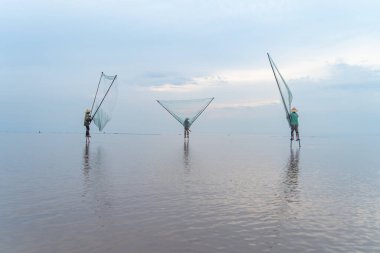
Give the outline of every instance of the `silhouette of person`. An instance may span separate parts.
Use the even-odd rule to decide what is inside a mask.
[[[92,120],[91,115],[91,111],[90,109],[86,109],[85,114],[84,121],[84,125],[86,128],[86,143],[89,143],[90,141],[90,124]]]
[[[189,130],[191,123],[190,125],[189,118],[186,118],[183,125],[184,125],[184,138],[189,138],[189,136],[190,128]]]

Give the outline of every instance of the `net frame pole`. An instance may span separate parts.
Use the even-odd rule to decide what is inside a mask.
[[[100,84],[101,80],[103,76],[103,72],[101,72],[101,76],[100,76],[96,92],[92,105],[90,112],[91,111],[92,112],[96,99]]]
[[[193,122],[195,122],[195,121],[203,112],[209,105],[214,99],[214,97],[212,97],[208,104],[203,108],[204,109],[200,111],[194,118]]]
[[[274,63],[269,54],[268,52],[267,54],[270,64],[272,70],[278,87],[281,97],[285,111],[287,115],[287,120],[289,124],[289,128],[290,126],[290,114],[287,108],[286,104],[281,88],[279,84],[278,79],[275,72],[274,67],[273,68]],[[280,73],[278,70],[276,66],[275,66],[277,71]],[[283,79],[281,75],[279,76]]]
[[[91,118],[93,119],[96,114],[101,106],[109,91],[113,85],[113,84],[117,77],[117,75],[115,75],[114,79],[113,79],[111,84],[107,90],[106,93],[100,103],[95,112]]]
[[[271,58],[273,65],[277,71],[286,88],[288,92],[289,104],[288,112],[290,115],[291,109],[291,104],[293,97],[291,92],[286,82],[281,73],[274,62]]]
[[[158,100],[155,100],[168,112],[182,125],[182,123],[178,117],[168,109]]]

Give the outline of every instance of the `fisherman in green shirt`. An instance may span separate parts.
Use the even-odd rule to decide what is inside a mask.
[[[299,125],[298,121],[298,117],[299,117],[297,113],[298,110],[294,107],[291,110],[291,114],[289,115],[291,130],[291,139],[293,142],[294,138],[294,130],[296,133],[296,141],[298,141],[300,140],[299,137],[298,125]]]

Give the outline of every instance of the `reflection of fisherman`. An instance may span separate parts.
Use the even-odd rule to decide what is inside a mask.
[[[87,109],[86,108],[84,120],[84,125],[86,128],[86,143],[90,141],[90,124],[92,120],[91,115],[91,110]]]
[[[299,161],[300,149],[297,149],[295,155],[293,150],[291,147],[290,151],[290,155],[287,167],[287,171],[285,180],[284,181],[285,187],[286,185],[285,192],[286,201],[291,202],[297,201],[296,196],[297,198],[298,189],[297,189],[299,182],[298,184],[299,172]]]
[[[294,130],[296,133],[296,141],[299,141],[299,137],[298,124],[299,126],[298,120],[298,116],[297,111],[298,111],[294,106],[291,110],[291,114],[289,115],[291,130],[291,140],[294,140]]]
[[[83,163],[84,167],[82,168],[84,168],[84,172],[88,172],[89,168],[90,170],[89,155],[89,146],[87,142],[86,142],[83,158],[84,158],[84,162]]]
[[[184,138],[189,138],[190,126],[189,118],[186,118],[183,125],[184,125]]]
[[[185,168],[188,168],[189,164],[189,143],[188,141],[184,141],[184,162]]]

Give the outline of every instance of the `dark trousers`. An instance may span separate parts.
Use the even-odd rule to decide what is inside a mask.
[[[291,125],[291,139],[294,139],[294,132],[296,132],[296,137],[298,141],[299,137],[298,125]]]
[[[189,138],[189,129],[184,129],[184,136],[185,138]]]
[[[89,137],[90,135],[90,127],[88,126],[86,126],[86,137]]]

